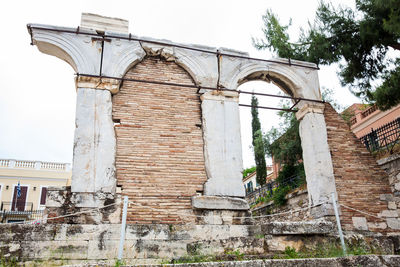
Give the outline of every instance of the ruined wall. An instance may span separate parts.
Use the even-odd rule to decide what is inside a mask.
[[[327,127],[328,139],[334,169],[334,173],[339,203],[367,212],[382,218],[382,219],[375,218],[341,207],[341,220],[344,230],[367,230],[384,232],[393,231],[393,220],[397,221],[398,213],[395,206],[394,210],[388,207],[387,197],[392,197],[387,174],[379,167],[375,160],[361,143],[350,130],[349,127],[330,104],[326,104],[324,114]]]
[[[288,245],[298,250],[316,251],[320,253],[333,245],[339,247],[339,240],[335,233],[335,226],[332,222],[316,221],[312,222],[276,222],[260,225],[167,225],[163,224],[145,225],[127,225],[123,255],[123,262],[127,265],[133,265],[142,266],[146,264],[155,264],[185,257],[211,256],[216,260],[222,260],[233,259],[236,254],[242,259],[270,258],[281,254]],[[76,225],[66,224],[20,225],[2,224],[0,228],[0,254],[3,259],[16,259],[21,266],[63,266],[75,264],[87,266],[89,262],[97,266],[115,266],[120,239],[120,224],[102,225]],[[365,237],[358,235],[344,236],[349,249],[352,247],[361,248],[370,253],[394,254],[399,252],[399,236],[384,237],[386,236]],[[234,266],[219,262],[219,266]],[[259,266],[247,261],[250,266]],[[283,262],[281,266],[287,266]]]
[[[175,212],[192,214],[191,197],[196,195],[196,191],[202,191],[206,177],[204,163],[200,100],[196,88],[189,88],[128,81],[124,81],[119,93],[113,96],[113,121],[120,120],[120,124],[115,125],[117,144],[116,166],[118,184],[122,186],[122,194],[127,196],[135,203],[128,208],[128,223],[161,223],[176,224],[193,220],[193,217],[177,216]],[[175,63],[166,61],[156,57],[148,57],[128,71],[124,78],[160,81],[164,82],[184,84],[194,84],[189,74]]]
[[[310,209],[307,208],[309,205],[308,193],[305,185],[300,188],[293,190],[285,196],[287,200],[286,204],[282,206],[276,206],[273,201],[265,202],[257,205],[251,209],[253,216],[273,215],[274,216],[255,217],[255,224],[263,224],[271,222],[275,222],[288,221],[292,222],[301,221],[308,221],[313,219],[310,213]]]
[[[392,200],[396,202],[396,204],[400,205],[400,154],[396,153],[385,158],[379,159],[377,162],[381,168],[385,170],[388,173],[389,177],[389,183],[392,189],[393,194],[396,198]]]

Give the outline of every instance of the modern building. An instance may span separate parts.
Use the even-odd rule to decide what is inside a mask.
[[[396,106],[391,109],[386,111],[382,111],[378,109],[375,105],[371,105],[373,106],[363,104],[355,103],[345,110],[342,114],[347,112],[349,114],[353,115],[350,119],[350,123],[351,131],[355,134],[358,139],[368,134],[373,130],[375,130],[380,127],[391,122],[400,117],[400,105]]]
[[[252,192],[260,187],[256,180],[256,173],[255,171],[249,174],[245,177],[243,179],[244,187],[245,185],[246,194]],[[267,172],[266,183],[270,181],[273,173],[273,167],[271,166],[267,166]]]
[[[67,163],[44,162],[38,161],[15,160],[11,159],[0,159],[0,218],[0,222],[20,221],[24,221],[28,219],[25,215],[33,211],[40,211],[45,209],[47,188],[55,186],[65,186],[70,184],[71,178],[71,165]],[[19,214],[17,219],[15,214]]]

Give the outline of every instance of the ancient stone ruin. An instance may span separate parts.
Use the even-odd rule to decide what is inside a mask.
[[[96,207],[125,194],[138,205],[129,208],[128,221],[134,223],[170,223],[181,224],[192,220],[175,214],[184,212],[190,215],[197,211],[212,210],[247,211],[249,207],[242,199],[245,194],[242,182],[242,157],[238,99],[238,93],[234,90],[241,84],[250,80],[263,80],[274,83],[290,96],[312,100],[322,100],[319,88],[317,68],[314,64],[280,59],[261,61],[249,58],[247,53],[221,48],[177,44],[172,42],[138,37],[128,34],[127,21],[84,14],[80,27],[74,29],[30,24],[29,28],[33,43],[41,51],[64,60],[76,71],[77,102],[72,183],[71,188],[72,202],[79,207]],[[326,201],[335,190],[332,162],[329,150],[322,104],[303,100],[296,103],[299,109],[298,118],[301,122],[301,133],[310,200],[311,204]],[[319,216],[323,216],[330,208],[320,207]],[[62,206],[62,202],[56,202],[52,207]],[[209,88],[231,89],[233,90],[213,90]]]
[[[349,130],[347,126],[329,104],[322,103],[317,66],[311,63],[284,59],[261,60],[250,58],[248,54],[231,49],[179,44],[170,41],[136,37],[128,32],[128,21],[83,13],[80,27],[72,28],[33,24],[27,25],[33,44],[43,53],[55,56],[65,61],[74,69],[77,93],[75,138],[71,188],[49,188],[47,202],[48,224],[37,226],[6,226],[0,240],[9,244],[1,251],[27,259],[66,258],[73,260],[115,260],[121,219],[121,205],[117,205],[123,196],[129,196],[128,223],[124,257],[142,263],[194,253],[224,253],[228,249],[237,249],[255,255],[284,250],[287,245],[299,248],[323,237],[330,242],[337,239],[331,197],[333,192],[339,202],[343,227],[350,233],[394,233],[400,229],[397,206],[400,201],[391,188],[387,176]],[[298,109],[296,116],[300,123],[300,132],[307,183],[307,216],[294,222],[271,222],[258,224],[251,218],[242,181],[242,155],[237,86],[251,80],[261,80],[274,83],[290,96]],[[107,208],[70,217],[52,218],[103,206]],[[356,207],[376,217],[371,217],[343,206]],[[35,242],[36,247],[31,247],[30,242]]]

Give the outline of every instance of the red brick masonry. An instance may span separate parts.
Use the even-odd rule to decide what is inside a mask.
[[[192,214],[191,197],[195,195],[197,191],[202,191],[206,177],[204,165],[203,144],[201,124],[201,102],[196,88],[189,88],[124,81],[119,93],[113,97],[113,119],[119,119],[121,124],[116,126],[117,151],[116,162],[118,184],[122,186],[122,195],[128,195],[130,200],[144,207],[132,205],[128,210],[128,223],[161,223],[176,224],[195,220],[191,217],[175,216],[176,212]],[[152,80],[184,84],[194,84],[188,73],[174,62],[170,62],[154,57],[148,57],[128,71],[125,77],[146,80]]]
[[[335,178],[339,201],[339,203],[376,215],[380,212],[387,209],[387,202],[380,200],[380,194],[392,194],[389,184],[388,176],[378,165],[373,157],[350,130],[349,126],[345,122],[333,108],[330,104],[326,104],[324,114],[327,127],[328,141],[332,158]],[[352,217],[366,217],[368,222],[384,222],[384,220],[376,219],[341,207],[342,214],[341,218],[344,230],[352,230],[353,226]],[[385,231],[381,229],[373,228],[371,223],[369,223],[369,230],[378,231]]]

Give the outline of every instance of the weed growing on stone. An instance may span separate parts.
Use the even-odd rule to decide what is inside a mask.
[[[258,239],[264,239],[265,238],[264,234],[257,234],[255,237]]]
[[[119,267],[125,265],[125,262],[124,261],[120,261],[118,258],[115,262],[115,267]]]
[[[191,263],[212,262],[218,262],[226,260],[235,261],[240,261],[244,260],[245,256],[243,252],[242,254],[239,249],[233,250],[234,249],[229,249],[224,252],[224,255],[203,255],[199,254],[189,255],[174,259],[171,260],[165,259],[160,263],[163,264],[176,264]]]
[[[241,253],[239,249],[235,249],[237,250],[228,250],[224,253],[227,255],[231,255],[234,256],[236,260],[241,261],[244,259],[244,253]]]
[[[8,258],[4,258],[6,257],[1,256],[0,261],[0,267],[16,267],[18,266],[18,262],[16,258],[14,257]]]
[[[280,259],[286,259],[307,258],[330,258],[348,256],[354,256],[371,254],[372,252],[367,250],[362,246],[347,245],[347,255],[344,255],[341,246],[336,244],[326,244],[318,246],[313,250],[304,250],[296,251],[296,249],[290,246],[286,247],[283,255],[277,255],[273,258]]]
[[[217,261],[216,257],[213,255],[187,255],[189,256],[184,256],[179,258],[164,262],[164,260],[162,264],[173,264],[190,263],[209,262],[213,262]]]

